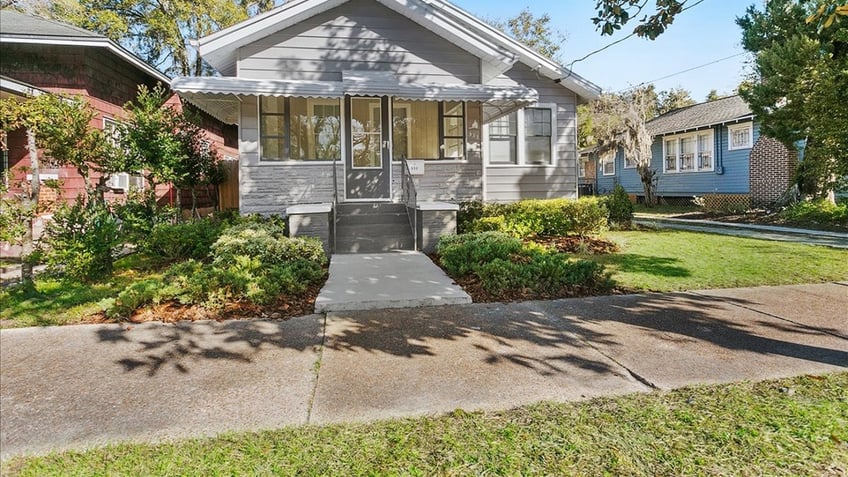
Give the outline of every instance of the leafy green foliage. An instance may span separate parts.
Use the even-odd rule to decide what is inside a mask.
[[[558,62],[562,62],[561,49],[566,40],[566,35],[551,26],[551,18],[547,13],[536,17],[529,7],[525,7],[519,14],[503,22],[495,20],[490,22],[495,27],[505,32],[526,46],[544,56]]]
[[[564,199],[536,200],[526,200],[508,204],[485,204],[472,202],[462,204],[458,216],[458,231],[467,232],[500,231],[521,238],[529,238],[535,236],[550,236],[574,234],[581,235],[589,235],[601,233],[607,226],[608,211],[600,199],[592,197],[587,197],[576,200]]]
[[[640,15],[649,2],[642,0],[596,0],[597,17],[591,19],[602,35],[612,35],[626,24]],[[672,24],[675,17],[683,11],[687,0],[655,0],[654,13],[642,17],[633,31],[635,35],[653,40],[662,34]]]
[[[285,263],[297,259],[305,259],[321,264],[326,263],[326,257],[321,241],[314,238],[289,238],[284,236],[284,228],[281,224],[273,223],[247,223],[236,225],[226,230],[212,247],[212,253],[213,263],[219,266],[234,262],[238,256],[245,256],[259,260],[264,264],[269,265]]]
[[[113,212],[121,223],[121,232],[125,242],[137,245],[144,249],[150,240],[153,229],[157,224],[174,223],[180,218],[180,213],[173,207],[158,207],[155,201],[155,192],[151,190],[141,192],[130,190],[124,202],[112,203]]]
[[[634,205],[631,201],[624,187],[617,183],[611,195],[605,197],[605,204],[609,212],[609,221],[621,227],[629,227],[633,219]]]
[[[222,223],[213,219],[199,219],[185,222],[171,223],[159,223],[153,226],[149,237],[143,244],[143,248],[149,253],[171,261],[191,259],[204,260],[209,256],[212,246],[219,237],[223,227]]]
[[[255,14],[269,10],[275,6],[275,0],[261,0],[254,2],[227,0],[179,0],[164,2],[148,0],[77,0],[46,2],[46,6],[34,9],[36,13],[100,33],[129,48],[149,64],[156,65],[170,65],[166,72],[174,75],[191,76],[200,76],[211,73],[211,69],[204,63],[190,43],[191,39],[200,38],[242,21]],[[12,4],[24,10],[32,10],[31,2],[12,0]]]
[[[482,287],[491,294],[507,294],[526,289],[543,296],[556,296],[569,287],[579,286],[597,290],[608,289],[611,285],[604,272],[603,266],[591,261],[571,261],[567,255],[549,250],[533,243],[524,243],[516,238],[502,232],[484,232],[442,237],[438,245],[439,262],[451,276],[458,277],[474,274],[480,279]]]
[[[154,227],[150,243],[150,252],[165,259],[182,260],[167,269],[161,279],[155,278],[129,286],[111,303],[106,304],[106,313],[111,316],[126,316],[139,307],[171,301],[175,301],[185,305],[198,305],[212,309],[219,309],[231,302],[245,302],[260,305],[272,304],[282,296],[302,293],[311,285],[319,282],[326,275],[323,267],[327,259],[320,240],[285,237],[282,222],[277,218],[265,219],[250,217],[235,225],[212,219],[206,219],[174,224],[159,224]]]
[[[749,7],[744,17],[736,19],[742,30],[742,46],[755,55],[752,77],[740,86],[739,93],[748,103],[760,122],[762,134],[775,138],[790,146],[800,140],[806,140],[805,153],[805,179],[814,178],[813,196],[824,196],[837,185],[833,183],[848,174],[848,136],[845,131],[848,120],[848,43],[848,17],[836,14],[834,2],[825,0],[799,2],[795,0],[774,0],[765,4],[762,11],[755,6]],[[814,21],[817,15],[831,26],[826,28]]]
[[[80,197],[72,206],[63,205],[54,213],[53,218],[46,226],[44,240],[45,257],[49,270],[53,273],[73,280],[90,281],[109,276],[113,267],[113,259],[121,242],[119,223],[107,207],[99,202],[87,202]]]
[[[791,223],[800,225],[809,224],[821,224],[840,225],[848,228],[848,200],[843,200],[835,204],[829,202],[824,200],[813,200],[800,202],[784,210],[780,214],[781,218]]]

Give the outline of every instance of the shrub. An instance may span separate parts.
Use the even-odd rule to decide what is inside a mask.
[[[118,203],[113,206],[113,212],[120,222],[121,232],[124,242],[131,243],[144,248],[154,227],[159,224],[176,222],[179,218],[179,211],[172,207],[157,207],[153,192],[142,192],[130,191],[127,196],[126,201],[122,203]]]
[[[208,257],[212,246],[221,234],[223,224],[215,219],[198,219],[192,221],[173,223],[159,223],[154,226],[144,247],[147,252],[168,260],[185,260],[190,259],[203,260]]]
[[[841,201],[835,205],[825,200],[816,200],[800,202],[784,210],[780,214],[783,219],[792,222],[802,224],[826,224],[833,225],[848,226],[848,202]]]
[[[161,279],[153,278],[149,278],[132,284],[119,293],[111,305],[105,309],[107,316],[112,317],[128,317],[134,310],[147,305],[160,303],[165,287]]]
[[[326,262],[326,257],[321,240],[314,238],[289,238],[284,236],[284,226],[271,222],[246,222],[231,227],[224,232],[212,246],[211,256],[216,266],[226,266],[235,261],[237,256],[245,256],[257,259],[264,265],[280,264],[301,259],[315,262],[322,265]]]
[[[104,204],[96,202],[87,203],[80,198],[72,206],[62,205],[54,214],[52,220],[46,226],[44,240],[44,257],[51,273],[79,281],[91,281],[111,275],[114,255],[121,244],[118,221]]]
[[[621,227],[629,227],[632,221],[634,210],[634,206],[624,188],[617,183],[611,195],[605,197],[605,205],[609,212],[609,222],[617,225]]]
[[[443,267],[451,274],[455,276],[462,276],[476,270],[479,265],[498,259],[508,260],[514,254],[521,252],[523,245],[520,240],[500,232],[483,232],[475,234],[466,234],[440,240],[437,249]]]
[[[526,200],[508,204],[497,204],[465,203],[458,216],[458,229],[459,233],[472,232],[498,231],[520,238],[529,238],[535,236],[558,236],[571,234],[590,235],[599,233],[606,229],[608,213],[603,201],[592,197],[575,200],[565,199],[535,200]]]

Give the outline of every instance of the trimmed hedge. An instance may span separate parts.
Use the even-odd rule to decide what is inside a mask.
[[[575,200],[567,199],[527,200],[506,204],[485,204],[478,202],[467,202],[462,204],[458,216],[458,233],[495,231],[505,233],[518,238],[531,238],[537,236],[594,235],[601,233],[608,227],[609,212],[603,199],[592,197]]]

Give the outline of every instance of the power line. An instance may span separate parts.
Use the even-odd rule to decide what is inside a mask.
[[[683,70],[663,76],[662,77],[642,82],[636,85],[617,91],[617,93],[621,93],[627,91],[652,83],[673,77],[682,74],[692,71],[724,61],[747,54],[747,52],[743,52],[715,60]]]

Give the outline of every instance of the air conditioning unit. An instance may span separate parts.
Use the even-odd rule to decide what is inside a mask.
[[[107,184],[111,189],[122,190],[127,190],[129,187],[129,174],[125,173],[114,173],[110,175],[109,182],[108,180]]]

